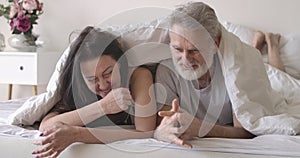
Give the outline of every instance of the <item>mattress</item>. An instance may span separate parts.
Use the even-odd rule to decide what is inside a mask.
[[[110,143],[111,144],[92,144],[74,143],[61,153],[60,157],[66,158],[81,157],[93,157],[97,156],[106,157],[115,157],[122,156],[123,158],[130,157],[146,157],[187,157],[191,158],[208,157],[228,157],[265,158],[300,157],[300,136],[267,135],[263,135],[252,139],[236,139],[214,138],[201,138],[190,141],[193,146],[193,149],[186,149],[175,145],[162,142],[152,139],[132,139]],[[32,127],[20,127],[6,124],[6,120],[7,116],[14,112],[19,107],[22,105],[26,98],[15,100],[0,102],[0,157],[32,157],[31,152],[40,147],[33,145],[33,141],[37,139],[43,139],[39,135],[39,131]]]

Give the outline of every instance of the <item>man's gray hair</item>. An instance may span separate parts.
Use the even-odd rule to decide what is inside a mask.
[[[192,29],[196,27],[199,27],[199,25],[205,28],[213,39],[217,39],[221,34],[221,25],[219,22],[214,10],[209,6],[202,2],[189,2],[185,4],[178,6],[175,10],[170,16],[170,26],[178,25],[183,27],[187,29]]]

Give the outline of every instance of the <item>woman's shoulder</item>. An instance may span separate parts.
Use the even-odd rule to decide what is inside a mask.
[[[139,75],[137,76],[144,75],[152,75],[152,77],[155,76],[156,71],[157,67],[160,64],[156,63],[150,63],[152,64],[147,64],[138,66],[130,69],[132,69],[132,74],[135,75]]]
[[[132,73],[132,75],[130,79],[133,80],[137,79],[138,78],[144,78],[144,79],[148,78],[152,79],[153,75],[152,77],[151,69],[150,71],[149,68],[142,66],[138,66],[140,67],[135,68]]]

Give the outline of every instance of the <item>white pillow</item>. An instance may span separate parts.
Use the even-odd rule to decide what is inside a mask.
[[[282,35],[282,36],[280,40],[280,56],[284,66],[285,66],[286,72],[292,76],[297,79],[300,79],[300,43],[300,34],[294,33],[296,34]],[[245,43],[251,45],[254,35],[257,30],[252,28],[247,27],[242,25],[235,24],[228,22],[223,22],[223,26],[230,32],[231,32],[237,36]],[[263,51],[263,57],[265,62],[267,62],[267,54],[265,53],[266,49],[264,46]]]
[[[154,62],[158,62],[161,60],[166,59],[171,57],[169,52],[163,51],[161,50],[165,50],[166,46],[169,42],[168,33],[168,24],[166,19],[158,19],[151,22],[132,25],[114,26],[110,25],[100,26],[99,27],[121,37],[120,42],[122,46],[126,52],[125,53],[128,59],[128,64],[133,67],[148,63]]]
[[[280,55],[281,58],[284,66],[285,66],[286,72],[297,79],[300,79],[300,61],[300,35],[299,33],[297,34],[291,34],[283,36],[282,40],[279,42],[281,42]]]
[[[235,24],[228,22],[223,22],[223,25],[227,31],[231,32],[240,38],[241,41],[249,45],[251,45],[253,37],[254,37],[254,32],[255,34],[256,30],[248,27],[246,27],[242,25]]]
[[[136,66],[147,63],[156,62],[170,57],[169,53],[165,51],[158,51],[166,48],[162,43],[168,43],[168,32],[165,28],[166,24],[164,20],[155,20],[154,22],[133,25],[115,26],[101,26],[101,28],[122,37],[120,40],[122,46],[125,50],[129,50],[126,55],[129,57],[129,66]],[[56,68],[47,86],[47,92],[44,93],[37,96],[34,96],[28,99],[19,109],[9,116],[8,121],[9,124],[18,125],[20,126],[25,125],[33,125],[36,121],[40,121],[46,114],[61,98],[61,97],[55,94],[58,84],[58,80],[62,67],[63,67],[69,53],[69,46],[64,52],[61,57],[57,63]],[[149,58],[150,55],[156,58]],[[155,49],[156,51],[152,51]]]

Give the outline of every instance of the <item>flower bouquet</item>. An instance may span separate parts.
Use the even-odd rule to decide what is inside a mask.
[[[39,0],[8,0],[8,5],[6,5],[0,4],[0,17],[2,16],[6,18],[11,28],[12,34],[18,34],[22,35],[23,40],[22,43],[28,46],[32,46],[36,47],[36,41],[38,37],[38,36],[33,34],[32,29],[33,29],[33,25],[37,24],[37,20],[42,13],[43,3],[39,2]],[[11,40],[12,42],[15,40]]]

